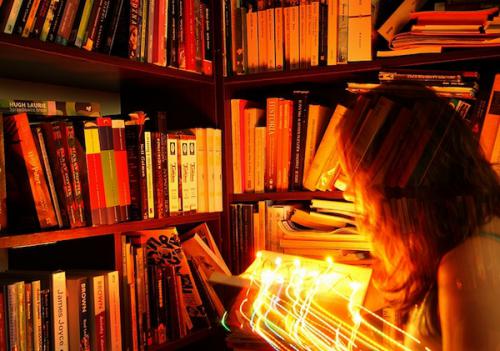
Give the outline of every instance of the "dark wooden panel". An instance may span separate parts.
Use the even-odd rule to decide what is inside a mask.
[[[323,199],[342,199],[342,192],[340,191],[325,192],[319,191],[298,191],[294,192],[285,192],[263,193],[255,193],[233,194],[232,198],[232,202],[253,202],[265,200],[282,201],[295,201],[300,200]]]

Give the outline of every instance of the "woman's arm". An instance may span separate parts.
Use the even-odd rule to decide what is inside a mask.
[[[439,312],[442,334],[443,351],[500,350],[500,262],[500,241],[491,238],[481,237],[473,237],[444,256],[440,264],[438,274],[438,294]]]

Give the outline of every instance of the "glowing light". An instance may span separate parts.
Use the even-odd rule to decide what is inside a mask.
[[[241,277],[251,280],[250,288],[242,294],[243,298],[234,312],[240,327],[256,333],[277,350],[306,350],[310,351],[337,350],[341,351],[368,350],[382,351],[397,350],[412,351],[401,342],[405,337],[413,340],[417,345],[421,342],[362,306],[363,301],[371,275],[371,269],[339,264],[328,258],[324,261],[300,258],[263,251],[257,253],[257,258]],[[390,328],[392,337],[381,332],[382,327]]]

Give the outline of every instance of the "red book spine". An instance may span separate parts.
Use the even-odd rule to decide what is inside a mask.
[[[153,36],[154,40],[153,53],[153,63],[162,66],[166,66],[166,6],[166,0],[156,0],[155,8],[159,10],[155,11],[154,26],[154,32]]]
[[[184,38],[185,52],[186,68],[187,70],[196,71],[196,54],[195,31],[195,13],[194,15],[195,7],[194,0],[184,0],[184,23],[183,21],[184,29]]]
[[[65,151],[68,158],[70,172],[76,207],[77,226],[82,226],[86,225],[84,210],[83,190],[82,189],[80,165],[79,163],[76,145],[75,133],[73,124],[70,122],[61,122],[60,125],[62,132],[62,140]]]
[[[130,0],[130,4],[129,33],[129,38],[128,45],[129,43],[128,52],[129,52],[128,57],[134,60],[138,60],[139,54],[138,56],[139,30],[139,0]]]

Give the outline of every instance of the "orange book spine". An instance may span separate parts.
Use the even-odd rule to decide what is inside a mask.
[[[265,185],[266,191],[276,191],[277,179],[277,158],[276,160],[277,152],[277,113],[279,101],[279,98],[267,98],[266,119],[266,162]]]
[[[491,160],[492,153],[499,124],[500,118],[500,74],[496,74],[493,85],[491,90],[490,97],[482,129],[480,136],[480,144],[483,150],[485,156],[487,160]]]

